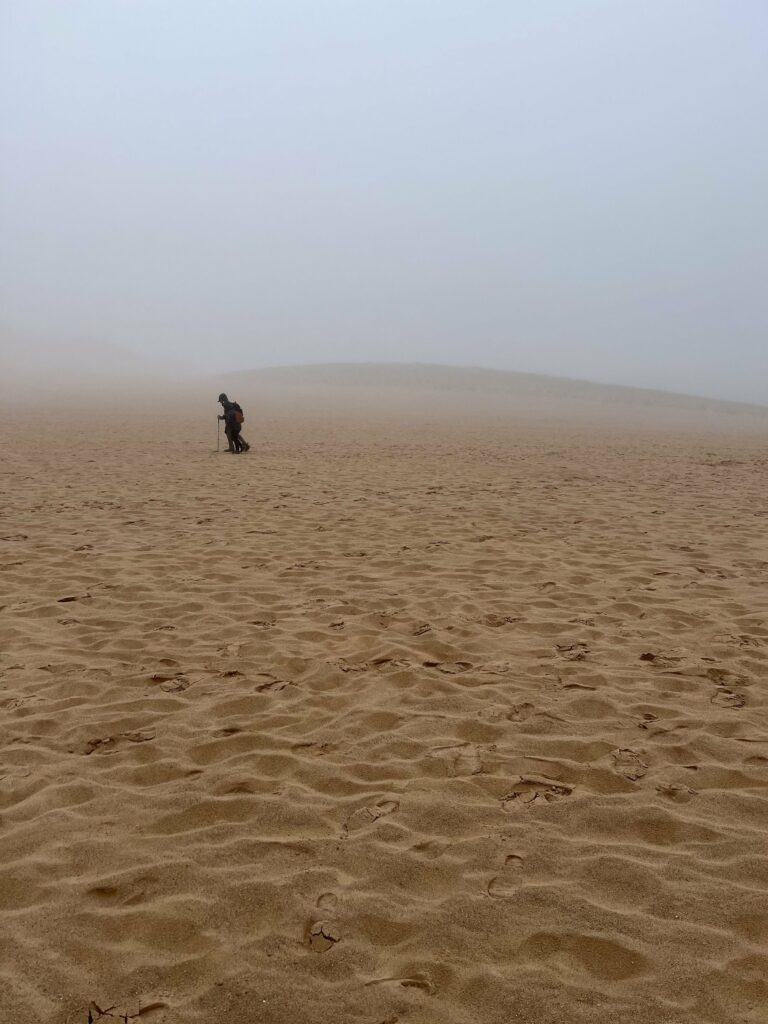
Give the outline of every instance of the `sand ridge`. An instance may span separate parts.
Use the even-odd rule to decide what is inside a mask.
[[[768,1001],[768,591],[768,458],[761,442],[530,428],[498,420],[360,421],[271,411],[245,431],[255,449],[246,457],[215,456],[197,418],[118,416],[96,433],[76,417],[39,425],[34,453],[23,416],[6,423],[0,530],[0,1006],[2,1019],[74,1024],[122,1013],[157,1024],[281,1022],[588,1023],[765,1024]]]

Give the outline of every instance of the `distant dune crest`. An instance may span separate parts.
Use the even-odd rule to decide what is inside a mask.
[[[208,401],[223,389],[235,393],[248,403],[256,399],[263,408],[273,395],[277,403],[292,393],[303,405],[314,400],[326,407],[336,399],[340,410],[355,407],[372,414],[375,408],[438,410],[462,407],[463,411],[528,412],[538,417],[598,414],[599,418],[634,413],[647,419],[649,412],[712,416],[722,420],[738,418],[753,423],[768,420],[768,406],[684,394],[545,375],[484,368],[420,363],[329,363],[269,367],[205,376],[115,347],[85,344],[68,354],[27,343],[4,346],[0,362],[0,393],[7,402],[18,401],[30,393],[58,404],[101,400],[117,406],[142,400],[186,405]]]
[[[263,389],[275,387],[289,389],[394,389],[445,392],[483,393],[522,398],[561,399],[616,404],[649,405],[690,410],[745,413],[768,417],[768,406],[612,384],[606,384],[545,375],[484,368],[415,363],[324,363],[318,364],[264,368],[227,374],[223,379],[235,386]]]

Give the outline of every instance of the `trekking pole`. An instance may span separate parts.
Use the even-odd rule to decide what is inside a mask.
[[[217,453],[221,452],[220,451],[220,421],[217,415]]]

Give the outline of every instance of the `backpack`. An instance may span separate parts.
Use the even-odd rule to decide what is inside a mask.
[[[233,403],[234,409],[234,419],[237,424],[242,424],[244,421],[244,414],[239,404],[237,403]]]

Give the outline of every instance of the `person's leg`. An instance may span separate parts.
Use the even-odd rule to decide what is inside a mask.
[[[250,444],[243,438],[241,433],[240,438],[240,443],[242,447],[242,450],[247,452],[250,448]]]
[[[236,450],[233,442],[232,430],[230,426],[226,426],[225,430],[225,434],[227,439],[228,445],[228,451],[233,454]]]
[[[236,426],[232,428],[232,438],[234,446],[235,453],[241,453],[243,450],[243,446],[240,434],[240,426]]]

